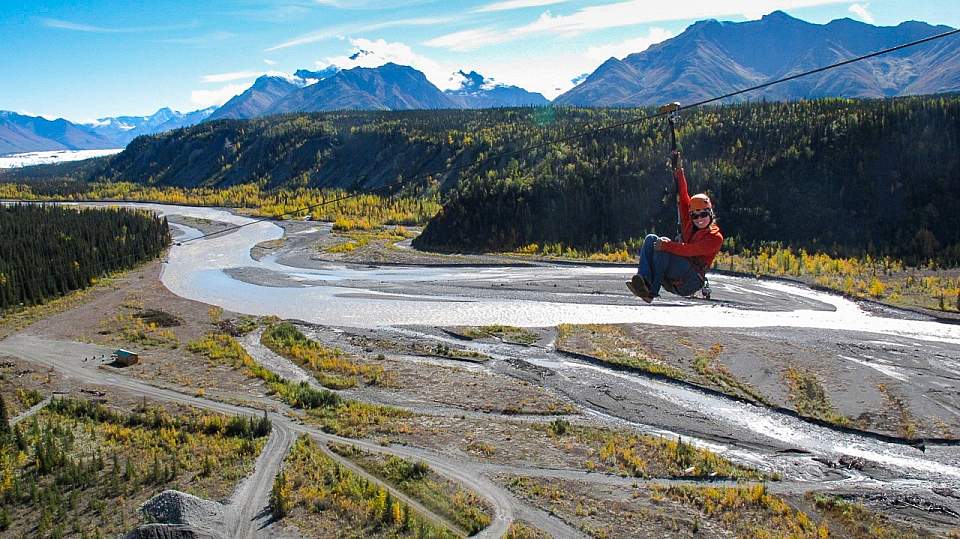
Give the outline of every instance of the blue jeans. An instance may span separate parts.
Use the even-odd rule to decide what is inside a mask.
[[[662,287],[673,293],[682,296],[689,296],[702,288],[703,280],[696,268],[687,258],[662,251],[655,250],[654,243],[659,239],[657,235],[651,234],[646,236],[640,252],[638,273],[645,279],[653,296],[658,296]]]

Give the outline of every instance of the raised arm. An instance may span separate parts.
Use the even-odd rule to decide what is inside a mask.
[[[679,160],[679,152],[673,152],[671,157],[674,167],[674,175],[676,183],[678,196],[678,209],[681,221],[682,227],[685,230],[692,225],[689,215],[690,205],[690,198],[687,183],[684,172]]]

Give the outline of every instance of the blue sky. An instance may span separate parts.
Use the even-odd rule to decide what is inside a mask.
[[[242,0],[121,2],[96,0],[80,2],[0,0],[0,74],[0,109],[85,122],[104,116],[149,114],[164,106],[183,111],[219,104],[248,87],[256,76],[267,72],[290,73],[300,68],[371,66],[390,61],[416,66],[442,89],[457,84],[451,74],[458,70],[475,70],[500,82],[519,85],[551,98],[571,87],[573,77],[591,71],[610,56],[620,57],[681,33],[693,21],[709,18],[738,21],[751,20],[778,8],[809,22],[822,23],[845,16],[886,27],[909,19],[960,27],[960,3],[955,0],[873,0],[869,2],[826,0],[674,0],[669,2],[640,0]],[[373,52],[356,61],[349,58],[358,48]]]

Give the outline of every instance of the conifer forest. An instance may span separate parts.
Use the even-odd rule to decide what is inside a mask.
[[[132,267],[143,261],[156,257],[170,241],[166,220],[144,212],[121,209],[80,209],[51,205],[16,204],[0,206],[0,309],[20,305],[32,305],[91,285],[97,278],[116,270]]]

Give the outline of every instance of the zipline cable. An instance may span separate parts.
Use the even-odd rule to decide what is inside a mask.
[[[577,133],[512,150],[488,156],[479,160],[452,166],[434,172],[418,174],[399,183],[390,184],[364,192],[352,193],[286,212],[269,216],[176,242],[182,244],[222,234],[262,222],[294,215],[320,207],[360,196],[391,191],[416,180],[449,173],[473,165],[512,156],[580,138],[584,136],[651,120],[672,114],[666,111],[647,114],[633,119],[581,131]],[[712,103],[814,74],[823,72],[864,60],[960,34],[960,28],[877,51],[810,70],[696,102],[682,109],[694,109]],[[102,261],[101,274],[120,269],[110,270],[106,268],[107,263],[130,258],[131,254]],[[34,276],[34,279],[17,279],[21,282],[36,282],[47,276]]]
[[[383,190],[387,192],[401,185],[406,185],[419,179],[442,175],[474,165],[523,153],[584,137],[584,136],[643,122],[672,114],[668,112],[657,112],[632,119],[582,131],[577,133],[489,156],[479,160],[448,167],[434,172],[418,174],[397,184],[390,184],[364,192],[358,192],[268,217],[263,218],[178,242],[182,244],[214,236],[266,221],[294,215],[333,203],[363,195],[376,194]],[[960,33],[959,28],[949,31],[877,51],[853,58],[731,92],[723,95],[702,100],[684,107],[683,110],[698,108],[705,105],[775,85],[847,65],[860,61],[945,38]]]

